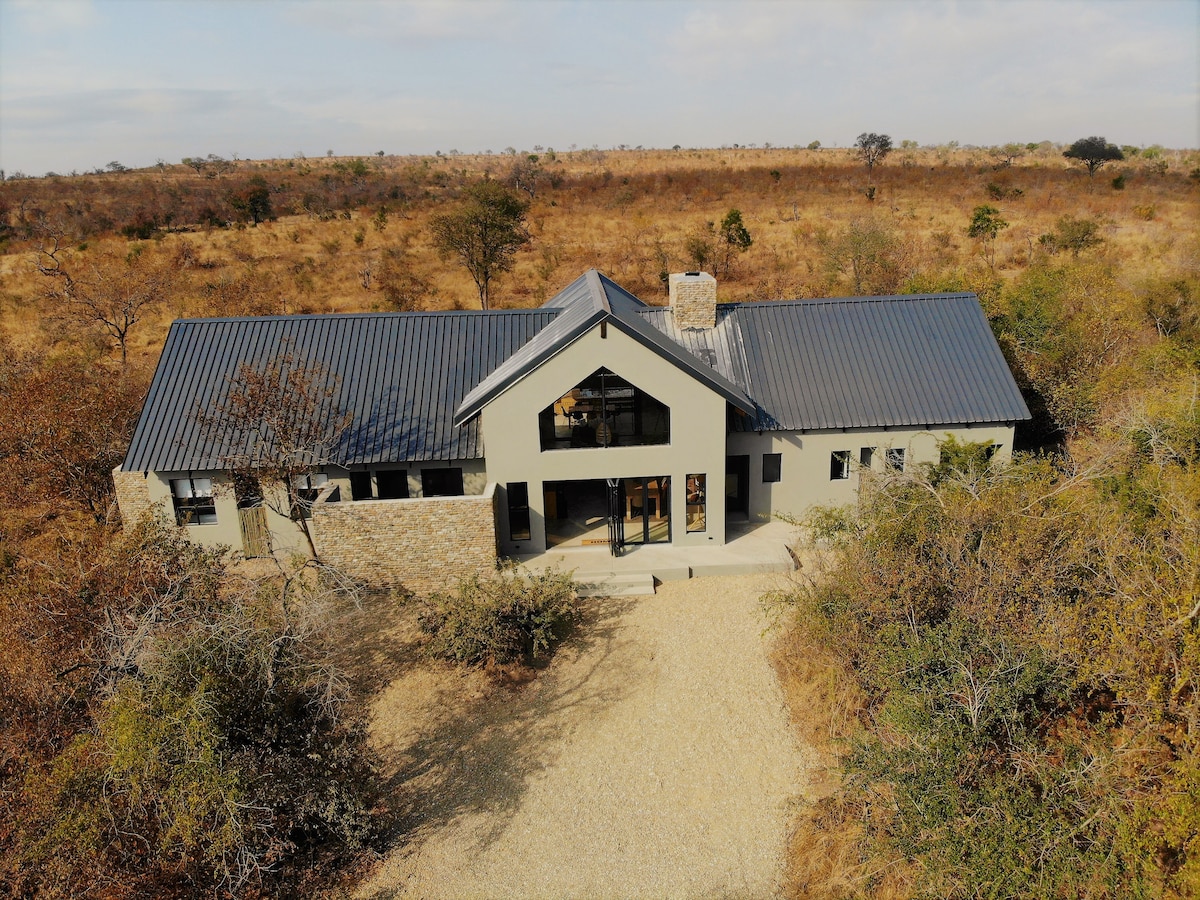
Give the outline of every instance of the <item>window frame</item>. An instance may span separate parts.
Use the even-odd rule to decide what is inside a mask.
[[[885,449],[885,453],[884,457],[886,466],[889,471],[901,473],[905,471],[907,453],[905,448],[898,448],[890,447]]]
[[[619,447],[667,446],[671,444],[672,410],[650,392],[602,366],[555,400],[538,414],[539,447],[541,452],[571,449],[607,449]]]
[[[213,479],[208,477],[196,477],[189,474],[185,477],[168,479],[177,525],[182,527],[218,524],[214,494]],[[186,483],[188,492],[184,497],[180,495],[175,485]],[[207,483],[207,492],[197,489],[197,482]]]
[[[297,475],[293,475],[291,481],[296,500],[291,511],[292,520],[299,518],[311,518],[313,505],[323,489],[329,484],[328,474],[321,472],[307,472]],[[335,499],[336,494],[330,498]]]
[[[436,468],[421,469],[422,491],[422,497],[430,498],[435,497],[444,497],[465,496],[462,467],[438,467]],[[443,472],[458,490],[454,491],[430,491],[431,482],[441,477]]]
[[[782,453],[769,453],[762,453],[762,483],[780,483],[782,480]]]
[[[408,481],[408,469],[389,468],[374,470],[375,497],[381,500],[410,499],[412,495],[411,487]],[[394,486],[398,490],[391,490]]]
[[[707,503],[707,482],[706,473],[694,473],[686,475],[685,486],[685,520],[687,533],[703,533],[707,531],[706,509]]]
[[[509,540],[515,542],[531,540],[531,518],[529,505],[528,482],[512,482],[505,485],[508,514],[508,522]],[[521,529],[516,526],[522,524]]]
[[[830,458],[830,481],[836,481],[850,480],[851,471],[851,452],[849,449],[832,451]]]

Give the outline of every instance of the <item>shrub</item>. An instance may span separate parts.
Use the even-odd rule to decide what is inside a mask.
[[[1060,218],[1057,222],[1054,231],[1040,236],[1038,242],[1051,253],[1056,253],[1062,250],[1069,250],[1076,258],[1082,251],[1101,244],[1104,240],[1099,233],[1100,223],[1092,219],[1078,219],[1068,215]]]
[[[488,578],[476,575],[460,580],[453,593],[437,593],[430,598],[421,618],[422,629],[431,636],[429,649],[434,655],[467,664],[492,664],[513,662],[524,656],[536,658],[548,652],[574,614],[576,595],[570,573],[549,572],[529,577],[506,571]]]
[[[240,581],[227,575],[223,553],[196,547],[164,525],[146,521],[108,550],[80,591],[105,603],[97,635],[75,669],[92,668],[90,714],[76,733],[43,759],[33,761],[21,783],[5,793],[18,811],[8,832],[2,882],[11,872],[19,896],[90,896],[90,883],[122,884],[125,892],[103,896],[273,896],[295,868],[358,847],[370,833],[374,775],[362,725],[347,715],[345,680],[333,665],[327,611],[344,588],[311,566],[270,578]]]
[[[1200,670],[1192,562],[1200,535],[1197,417],[1190,387],[1171,403],[1147,410],[1113,437],[1105,478],[1071,473],[1071,462],[1017,457],[1010,466],[981,466],[984,445],[943,445],[945,463],[874,484],[862,496],[857,526],[845,531],[828,568],[794,597],[805,637],[838,657],[863,696],[862,725],[841,761],[844,791],[823,807],[831,815],[839,804],[857,812],[864,826],[864,868],[881,873],[904,859],[914,864],[915,896],[1058,897],[1191,896],[1199,878],[1200,808],[1194,731]]]

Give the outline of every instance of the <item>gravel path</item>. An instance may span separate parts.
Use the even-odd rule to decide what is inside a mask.
[[[792,801],[803,793],[812,757],[793,738],[782,695],[767,657],[766,619],[758,600],[779,576],[742,576],[667,583],[652,597],[590,601],[588,620],[535,681],[523,686],[495,687],[479,674],[417,667],[398,674],[378,698],[373,714],[373,739],[394,768],[395,786],[408,815],[396,848],[357,895],[367,898],[766,898],[777,896]]]

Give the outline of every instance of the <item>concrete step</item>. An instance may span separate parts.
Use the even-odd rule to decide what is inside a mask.
[[[594,573],[576,572],[573,577],[580,597],[604,596],[615,597],[653,595],[655,591],[654,577],[647,573],[618,574],[610,573]]]

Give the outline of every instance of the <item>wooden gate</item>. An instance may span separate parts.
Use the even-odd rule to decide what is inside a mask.
[[[242,539],[243,555],[247,558],[269,557],[272,551],[265,506],[259,505],[239,509],[239,521]]]

